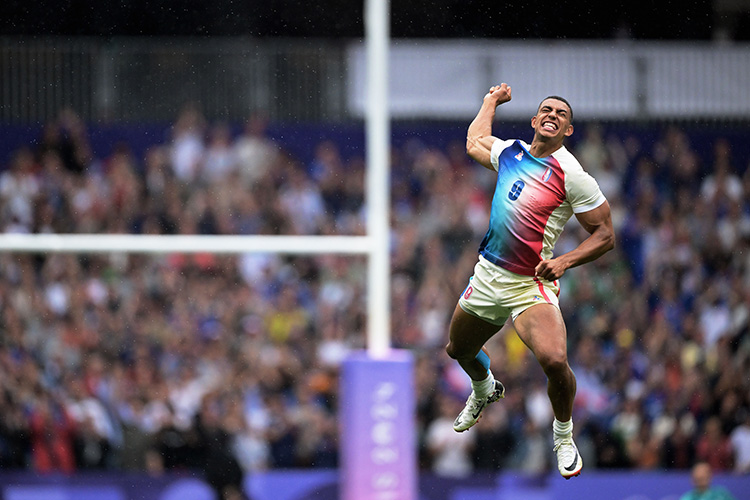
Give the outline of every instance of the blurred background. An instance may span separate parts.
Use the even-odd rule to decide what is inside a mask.
[[[414,353],[421,499],[594,498],[587,474],[614,494],[633,488],[646,499],[677,498],[691,487],[687,470],[704,459],[739,499],[750,483],[750,26],[750,2],[540,2],[525,6],[440,0],[428,3],[392,1],[390,91],[392,122],[391,188],[392,344]],[[328,499],[337,497],[339,366],[350,352],[364,347],[366,261],[358,256],[35,254],[0,254],[0,497],[8,500],[62,498]],[[365,230],[365,90],[367,82],[362,4],[337,0],[301,5],[295,2],[78,2],[3,2],[0,6],[0,225],[4,233],[48,233],[362,235]],[[578,380],[575,438],[587,467],[584,476],[568,483],[553,475],[547,381],[533,358],[508,326],[488,344],[495,374],[508,388],[506,400],[488,408],[475,430],[456,435],[451,424],[470,391],[468,378],[443,351],[451,312],[472,271],[479,243],[487,227],[495,176],[467,159],[464,134],[490,84],[511,83],[514,100],[499,111],[494,135],[531,139],[529,120],[543,96],[561,94],[573,104],[575,132],[567,145],[599,183],[612,206],[619,247],[601,259],[565,274],[560,300],[568,328],[570,360]],[[565,230],[556,251],[570,251],[586,234],[574,223]]]

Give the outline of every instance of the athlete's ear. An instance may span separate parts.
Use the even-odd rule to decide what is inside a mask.
[[[570,125],[568,125],[568,127],[564,135],[567,137],[571,136],[573,133],[574,129],[572,124]]]
[[[537,116],[535,114],[531,119],[531,127],[534,128],[537,120]]]

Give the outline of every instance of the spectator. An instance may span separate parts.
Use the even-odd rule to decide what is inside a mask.
[[[453,429],[453,420],[462,406],[460,401],[451,396],[441,396],[438,405],[438,417],[430,423],[426,430],[425,440],[431,457],[432,471],[441,476],[454,477],[467,477],[473,470],[473,465],[471,457],[471,452],[476,443],[475,434],[468,433],[464,434],[458,434]]]
[[[740,424],[732,430],[729,436],[733,452],[734,472],[738,474],[746,474],[750,473],[750,412],[744,409],[741,413],[743,416]]]
[[[695,464],[692,470],[691,476],[694,488],[680,497],[680,500],[734,500],[734,496],[721,486],[712,486],[712,471],[710,465],[705,462],[700,462]]]
[[[27,457],[31,449],[29,424],[28,420],[23,413],[22,408],[17,402],[13,401],[5,394],[0,400],[0,411],[4,416],[0,421],[0,468],[7,469],[22,469],[27,467]]]
[[[729,143],[726,139],[719,139],[714,146],[713,172],[701,183],[701,195],[722,214],[726,208],[725,203],[739,201],[742,195],[743,190],[741,181],[734,171],[734,167],[731,156],[731,147]]]
[[[50,395],[40,394],[30,414],[30,425],[32,449],[32,463],[35,471],[42,473],[49,473],[53,471],[59,471],[69,474],[74,472],[76,468],[74,449],[75,433],[75,425],[62,404],[58,402]]]
[[[703,435],[699,439],[696,446],[696,455],[699,460],[707,462],[713,471],[727,471],[732,470],[733,464],[733,454],[730,440],[724,433],[721,427],[721,422],[718,417],[712,416],[705,422]]]
[[[232,145],[231,131],[228,124],[222,123],[215,125],[211,128],[209,142],[205,152],[201,173],[201,177],[203,181],[209,184],[215,184],[227,180],[232,174],[236,167],[237,163]]]
[[[35,202],[40,193],[40,184],[36,174],[37,167],[31,148],[25,147],[15,152],[10,163],[9,169],[0,174],[0,206],[5,219],[11,223],[4,228],[4,232],[31,232],[33,225]]]
[[[245,124],[243,132],[234,143],[233,148],[238,170],[245,186],[252,186],[258,180],[266,175],[276,162],[280,160],[281,153],[278,146],[267,136],[268,119],[261,111],[252,114]]]
[[[200,175],[201,165],[205,154],[204,135],[204,118],[194,104],[190,104],[183,109],[174,125],[171,149],[171,163],[175,176],[179,181],[188,183],[193,181]]]
[[[51,121],[46,124],[43,133],[38,152],[40,156],[45,156],[50,153],[60,158],[62,165],[66,172],[78,175],[85,173],[93,159],[93,156],[89,142],[88,132],[84,123],[73,109],[68,108],[62,110],[56,120]]]

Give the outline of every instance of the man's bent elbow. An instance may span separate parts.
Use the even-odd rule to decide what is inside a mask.
[[[474,158],[474,155],[476,155],[478,149],[476,139],[470,138],[472,137],[467,137],[466,146],[466,152],[469,157]]]
[[[616,245],[616,237],[614,232],[609,232],[606,237],[604,248],[605,248],[605,253],[610,251],[614,249]]]
[[[490,156],[490,152],[480,143],[470,138],[467,141],[466,152],[469,157],[483,166],[488,169],[492,169],[491,161]]]

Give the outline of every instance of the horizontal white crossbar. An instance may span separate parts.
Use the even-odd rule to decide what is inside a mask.
[[[306,254],[368,254],[372,249],[371,239],[366,236],[288,236],[266,235],[233,236],[195,235],[130,235],[108,234],[3,234],[0,238],[0,252],[37,253],[97,253],[120,252],[157,254],[176,253],[219,253],[223,254],[258,253]]]

